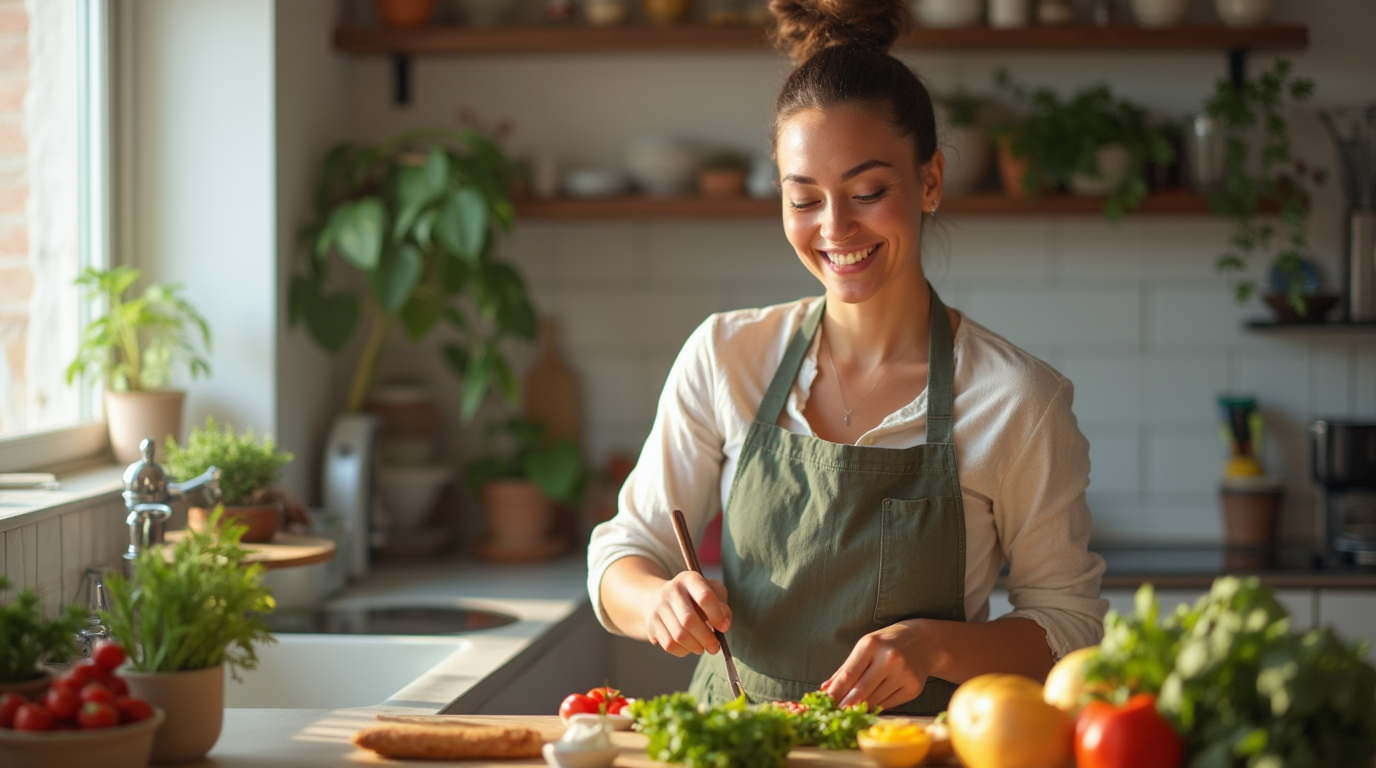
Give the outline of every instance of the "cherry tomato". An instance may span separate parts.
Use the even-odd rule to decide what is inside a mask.
[[[122,678],[112,674],[107,685],[110,690],[117,697],[129,695],[129,688],[127,682]]]
[[[56,720],[72,720],[81,705],[81,699],[67,690],[50,686],[44,699],[45,708]]]
[[[71,671],[85,677],[87,682],[97,682],[108,687],[108,683],[111,676],[110,672],[90,659],[79,662]]]
[[[607,705],[607,714],[622,714],[628,705],[628,701],[623,697],[618,697]]]
[[[1139,693],[1120,708],[1103,701],[1090,702],[1081,712],[1076,724],[1075,752],[1077,768],[1178,768],[1183,764],[1184,754],[1183,743],[1171,725],[1157,712],[1155,696]]]
[[[8,729],[13,728],[13,723],[17,710],[28,700],[23,696],[16,693],[7,693],[0,696],[0,728],[4,728]]]
[[[54,718],[42,704],[28,702],[21,705],[14,716],[14,729],[21,731],[47,731],[52,729],[54,724]]]
[[[565,698],[559,709],[560,720],[566,724],[574,714],[586,713],[595,714],[599,713],[600,702],[587,695],[575,693]]]
[[[116,699],[116,694],[108,688],[98,683],[93,682],[86,685],[80,692],[79,699],[82,703],[93,702],[110,704],[114,704]]]
[[[619,690],[604,686],[595,688],[587,692],[587,696],[599,702],[609,702],[621,696]]]
[[[54,679],[50,685],[50,690],[56,689],[66,691],[75,696],[79,694],[81,689],[90,682],[84,674],[77,673],[73,671],[69,671]]]
[[[77,716],[77,723],[83,729],[96,729],[112,727],[118,725],[120,721],[119,711],[112,704],[96,702],[87,702],[81,706]]]
[[[145,700],[129,697],[120,697],[116,701],[121,723],[126,724],[141,721],[152,717],[154,713],[152,706]]]
[[[127,654],[118,644],[110,640],[102,640],[95,647],[91,654],[90,660],[96,665],[108,672],[113,672],[127,660]]]

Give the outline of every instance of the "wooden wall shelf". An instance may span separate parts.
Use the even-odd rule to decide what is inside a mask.
[[[1376,336],[1376,321],[1301,322],[1285,322],[1269,320],[1256,320],[1247,322],[1246,327],[1249,331],[1266,335],[1303,336]]]
[[[781,203],[779,199],[685,197],[677,198],[653,198],[628,196],[597,199],[562,198],[520,200],[517,204],[518,216],[535,219],[642,218],[749,218],[780,217]],[[941,216],[1103,216],[1102,199],[1055,196],[1036,199],[1014,198],[998,193],[987,193],[948,198],[938,211]],[[1128,215],[1211,215],[1206,198],[1192,193],[1174,192],[1149,196],[1140,209]]]
[[[408,30],[355,27],[340,28],[335,31],[335,48],[356,55],[407,54],[579,53],[679,51],[767,50],[766,30],[760,27],[729,27],[689,24],[665,27],[630,25],[604,27],[582,26],[501,26],[495,27],[437,26]],[[1308,45],[1308,29],[1302,25],[1277,25],[1235,29],[1217,25],[1196,25],[1165,29],[1146,29],[1125,24],[1106,27],[1077,25],[1058,27],[1031,27],[1010,30],[976,27],[949,29],[916,29],[898,44],[906,48],[954,50],[1056,50],[1067,51],[1154,50],[1167,51],[1300,50]]]

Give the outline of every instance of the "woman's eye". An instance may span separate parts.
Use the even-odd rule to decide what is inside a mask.
[[[818,203],[815,201],[790,201],[790,206],[796,210],[805,210],[814,207]]]
[[[855,199],[865,202],[873,202],[883,197],[887,190],[887,187],[882,187],[870,194],[864,195],[857,195]]]

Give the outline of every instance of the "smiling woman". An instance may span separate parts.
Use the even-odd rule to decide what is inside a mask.
[[[777,41],[797,65],[776,103],[772,140],[781,176],[783,232],[802,264],[822,285],[824,297],[713,315],[689,339],[668,377],[653,430],[620,498],[618,516],[595,530],[589,552],[589,591],[607,629],[657,644],[674,655],[703,654],[691,687],[698,699],[718,704],[731,697],[713,630],[727,631],[743,689],[751,700],[797,699],[820,687],[845,706],[863,701],[900,714],[933,714],[945,708],[957,684],[990,671],[1044,678],[1055,658],[1100,640],[1105,603],[1098,597],[1103,560],[1089,552],[1088,447],[1071,410],[1073,386],[1060,373],[944,304],[926,280],[921,254],[923,224],[939,210],[944,170],[929,94],[911,70],[886,52],[909,22],[903,0],[773,0]],[[678,508],[698,535],[719,502],[724,510],[721,583],[682,570],[669,512]],[[1012,613],[989,622],[989,594],[1006,558]]]

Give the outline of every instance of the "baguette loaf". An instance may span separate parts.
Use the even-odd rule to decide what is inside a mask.
[[[361,729],[354,735],[353,744],[391,758],[456,759],[537,757],[541,755],[543,740],[538,732],[530,728],[513,726],[493,726],[431,725],[400,723],[388,723]]]

